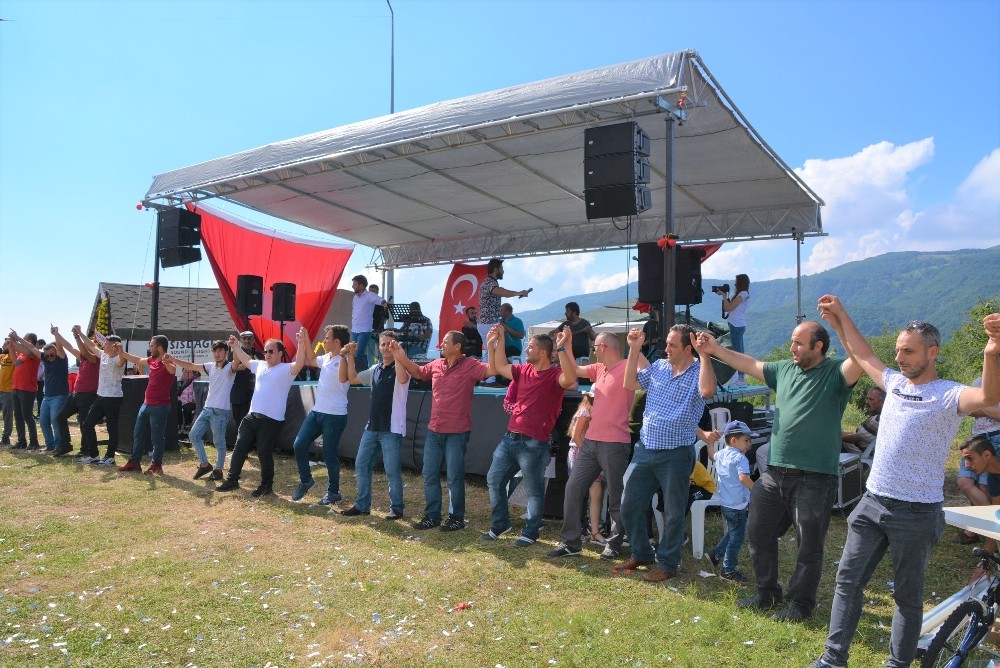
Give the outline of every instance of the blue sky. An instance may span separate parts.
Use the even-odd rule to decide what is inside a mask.
[[[996,0],[939,2],[651,2],[395,0],[395,110],[687,48],[696,50],[754,127],[827,203],[822,214],[828,238],[808,241],[802,249],[805,274],[889,251],[984,247],[1000,244],[1000,7]],[[155,174],[262,145],[388,113],[390,16],[385,0],[68,2],[0,0],[0,93],[0,327],[26,332],[86,323],[100,281],[142,283],[152,280],[154,214],[134,209]],[[507,261],[505,285],[536,290],[515,307],[525,311],[575,293],[607,289],[624,283],[627,255],[621,251]],[[704,268],[706,276],[727,278],[744,271],[757,280],[795,274],[795,246],[787,240],[725,246]],[[397,301],[418,300],[436,314],[447,267],[406,271],[397,281]],[[163,285],[215,285],[208,261],[160,273]],[[364,272],[372,251],[358,247],[344,275]],[[246,214],[253,221],[317,239],[322,234]]]

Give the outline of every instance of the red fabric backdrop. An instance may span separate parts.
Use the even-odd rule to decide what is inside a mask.
[[[271,319],[272,295],[271,286],[277,283],[291,283],[296,285],[295,322],[285,322],[283,341],[291,357],[296,352],[295,333],[304,326],[312,339],[316,339],[333,299],[345,267],[353,251],[354,246],[298,239],[236,220],[210,207],[188,205],[189,209],[197,211],[202,216],[201,233],[203,246],[237,331],[244,330],[244,317],[237,314],[236,301],[237,276],[242,275],[263,276],[263,315],[249,317],[250,327],[256,337],[258,349],[264,340],[280,337],[279,323]]]
[[[468,306],[479,306],[479,287],[487,275],[487,264],[475,265],[458,263],[455,264],[446,284],[439,316],[439,345],[448,331],[460,330],[466,319],[464,311]]]

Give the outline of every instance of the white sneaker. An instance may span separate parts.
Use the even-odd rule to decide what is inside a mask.
[[[100,461],[98,457],[89,456],[85,456],[78,459],[77,461],[82,464],[88,464],[95,463]]]
[[[114,457],[107,457],[96,462],[96,464],[104,466],[114,466],[116,463]]]

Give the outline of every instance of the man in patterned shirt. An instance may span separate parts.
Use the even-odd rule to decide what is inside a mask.
[[[983,320],[988,339],[984,351],[982,387],[970,387],[938,378],[935,366],[940,344],[940,332],[927,322],[913,321],[897,336],[895,357],[899,371],[887,367],[878,359],[835,295],[823,295],[817,308],[836,330],[848,353],[886,394],[872,469],[862,498],[848,520],[848,535],[839,564],[825,652],[812,668],[839,668],[847,665],[849,649],[860,617],[866,584],[888,549],[892,555],[895,606],[892,623],[887,666],[894,668],[909,666],[915,657],[922,623],[924,580],[932,549],[944,531],[943,490],[946,463],[962,416],[1000,403],[1000,312],[989,315]]]
[[[493,258],[487,263],[487,275],[480,287],[479,294],[479,311],[477,317],[477,325],[481,338],[486,341],[491,328],[501,320],[501,298],[508,297],[526,297],[531,290],[512,291],[499,286],[499,281],[504,277],[503,259]],[[484,348],[482,360],[488,363],[488,352]],[[496,377],[489,377],[485,382],[489,383],[494,381]]]

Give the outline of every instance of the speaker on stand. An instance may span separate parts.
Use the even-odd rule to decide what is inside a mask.
[[[285,322],[291,322],[296,319],[295,310],[296,286],[291,283],[277,283],[271,286],[272,296],[272,320],[279,320],[279,329],[282,342],[285,336],[283,331]],[[284,353],[283,354],[284,361],[288,361]]]

